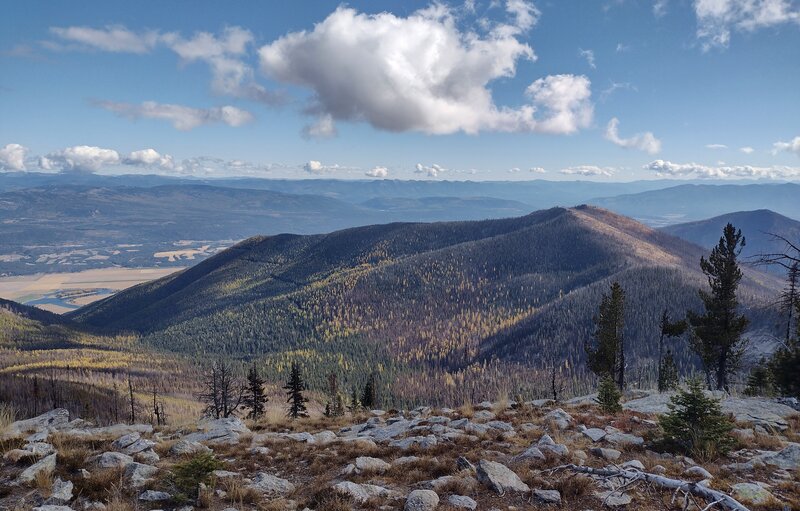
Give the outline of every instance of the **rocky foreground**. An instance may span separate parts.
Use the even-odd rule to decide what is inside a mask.
[[[456,410],[421,408],[406,412],[376,410],[356,416],[253,423],[234,418],[204,420],[191,426],[154,428],[145,424],[96,427],[57,408],[41,416],[11,424],[0,438],[0,509],[55,511],[81,510],[190,509],[333,510],[362,509],[448,510],[563,509],[800,509],[800,415],[791,407],[768,400],[727,398],[722,406],[737,419],[739,448],[727,457],[705,461],[654,452],[650,443],[659,435],[655,414],[665,411],[668,396],[654,394],[627,401],[625,413],[606,417],[586,398],[559,404],[541,400],[522,404],[485,403]],[[729,499],[713,504],[691,489],[700,488]],[[656,483],[663,480],[683,484],[673,491]]]

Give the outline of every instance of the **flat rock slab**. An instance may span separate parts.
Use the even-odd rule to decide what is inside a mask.
[[[334,490],[350,497],[360,503],[364,503],[373,498],[398,498],[399,494],[392,490],[380,486],[368,484],[359,484],[347,481],[343,481],[333,486]]]
[[[262,472],[257,475],[247,487],[255,490],[263,494],[277,494],[282,495],[290,493],[295,490],[295,485],[285,479],[280,478],[276,476]]]
[[[517,474],[503,464],[486,460],[482,460],[478,463],[477,470],[477,477],[478,481],[502,496],[506,491],[527,492],[531,489],[521,480]]]

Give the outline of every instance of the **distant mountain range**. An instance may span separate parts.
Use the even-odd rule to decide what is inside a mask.
[[[87,174],[0,173],[0,275],[79,270],[117,266],[128,267],[182,266],[197,262],[243,239],[256,235],[324,233],[350,227],[393,222],[465,221],[522,216],[534,210],[587,203],[598,205],[655,226],[700,219],[747,208],[769,208],[786,216],[800,219],[800,186],[792,184],[679,185],[667,180],[624,183],[598,183],[578,181],[473,182],[466,181],[332,180],[328,179],[274,180],[248,178],[203,180],[153,176],[110,176]]]
[[[676,317],[699,305],[697,290],[706,282],[698,268],[702,248],[617,214],[592,207],[555,208],[509,219],[447,223],[399,223],[353,228],[322,235],[282,235],[252,238],[177,274],[131,288],[68,315],[82,325],[108,332],[134,331],[142,335],[144,344],[163,350],[207,356],[215,353],[262,360],[265,366],[279,373],[293,357],[301,359],[313,374],[378,367],[398,372],[398,385],[418,390],[419,380],[406,375],[435,368],[467,374],[496,361],[544,371],[554,359],[567,363],[576,381],[586,381],[583,347],[593,328],[591,319],[602,294],[614,279],[620,281],[627,291],[626,335],[631,370],[652,376],[659,317],[666,307]],[[779,279],[749,269],[740,294],[756,329],[768,329],[775,319],[762,309],[782,285]],[[682,341],[674,341],[681,366],[695,363]]]
[[[662,228],[663,231],[707,248],[711,248],[717,244],[725,224],[730,223],[742,230],[747,242],[741,254],[744,261],[755,262],[759,254],[770,253],[783,253],[787,249],[785,242],[775,238],[773,234],[779,235],[795,243],[800,242],[800,222],[791,219],[766,209],[752,211],[744,211],[727,214],[700,221],[674,225]],[[781,274],[785,273],[784,268],[774,267],[770,269]]]
[[[776,184],[689,184],[610,197],[591,199],[588,203],[609,209],[623,215],[629,216],[653,226],[662,226],[706,219],[736,211],[768,209],[795,220],[800,220],[800,185],[791,183]]]

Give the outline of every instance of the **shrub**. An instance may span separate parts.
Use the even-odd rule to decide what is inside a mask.
[[[662,443],[669,449],[677,450],[702,459],[709,459],[728,452],[736,442],[731,433],[734,425],[732,420],[722,413],[719,400],[706,396],[702,381],[698,379],[688,380],[688,389],[679,391],[677,395],[673,396],[669,405],[670,412],[659,417],[660,426],[663,432]]]
[[[612,378],[607,376],[602,379],[598,388],[598,396],[596,400],[603,412],[612,414],[619,413],[622,409],[620,402],[621,394],[616,384]]]
[[[188,497],[193,498],[197,497],[198,487],[200,483],[209,484],[212,471],[222,468],[222,463],[214,457],[213,453],[201,453],[184,462],[176,464],[171,471],[171,481],[177,491],[181,494]]]
[[[744,390],[744,394],[750,396],[765,396],[770,397],[774,395],[774,379],[766,360],[763,357],[758,364],[752,368],[747,380],[747,385]]]

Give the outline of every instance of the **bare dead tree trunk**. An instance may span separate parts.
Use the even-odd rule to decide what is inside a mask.
[[[131,378],[129,373],[128,378],[128,384],[130,407],[130,423],[133,424],[136,422],[134,390]]]
[[[667,477],[633,469],[609,468],[595,468],[570,464],[553,468],[549,472],[555,472],[561,470],[568,470],[573,472],[582,473],[603,478],[620,478],[623,482],[620,488],[625,488],[640,482],[675,491],[673,501],[679,493],[683,493],[686,500],[689,494],[702,498],[711,504],[704,509],[711,509],[714,505],[718,505],[723,509],[731,511],[750,511],[746,507],[732,497],[722,492],[691,482]]]

